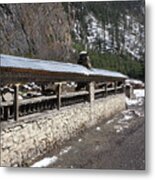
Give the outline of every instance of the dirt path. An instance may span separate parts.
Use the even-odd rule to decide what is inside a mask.
[[[94,127],[85,131],[85,132],[67,142],[64,147],[63,147],[54,155],[58,158],[53,162],[47,167],[60,168],[86,168],[92,169],[90,168],[97,169],[145,169],[145,134],[144,111],[144,102],[142,98],[140,103],[129,107],[129,109],[118,114],[112,119],[109,120],[105,123],[101,123]]]

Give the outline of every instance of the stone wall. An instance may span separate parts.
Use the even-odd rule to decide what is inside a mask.
[[[102,99],[96,100],[91,103],[83,103],[61,108],[58,112],[58,110],[47,111],[43,113],[39,113],[35,115],[28,116],[28,118],[24,118],[20,121],[16,122],[10,122],[5,124],[1,124],[1,166],[23,166],[30,165],[35,159],[51,150],[54,146],[60,144],[66,140],[73,136],[78,132],[84,129],[92,126],[101,121],[105,120],[121,110],[125,109],[125,94],[119,94],[117,95],[113,95]]]

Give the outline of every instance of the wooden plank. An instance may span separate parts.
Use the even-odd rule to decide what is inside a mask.
[[[51,96],[44,96],[36,97],[28,99],[19,100],[19,105],[25,105],[33,103],[35,103],[47,100],[53,100],[57,98],[57,95],[53,95]],[[79,96],[88,95],[88,91],[82,91],[78,92],[72,92],[64,94],[61,94],[61,98],[71,98],[77,96]],[[9,106],[13,105],[13,102],[2,102],[1,105],[2,107]]]
[[[52,95],[50,96],[41,96],[28,99],[19,100],[19,105],[24,105],[28,104],[35,103],[47,100],[53,100],[57,98],[57,96],[56,95]],[[73,98],[71,97],[80,96],[87,95],[90,93],[87,91],[80,91],[78,92],[70,92],[63,94],[61,94],[61,98]],[[107,88],[107,87],[105,84],[105,89],[101,88],[102,89],[95,89],[95,93],[100,93],[108,91],[112,91],[115,89],[113,88]],[[8,106],[12,106],[13,104],[13,102],[1,102],[1,106],[3,107]],[[118,89],[116,90],[123,88],[120,86],[116,88]],[[125,90],[125,85],[124,88]]]
[[[77,96],[82,96],[87,95],[90,93],[87,91],[81,91],[77,92],[72,92],[64,94],[63,93],[61,97],[64,98],[71,98]]]

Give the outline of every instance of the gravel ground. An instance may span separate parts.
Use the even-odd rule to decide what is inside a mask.
[[[47,167],[56,168],[72,168],[95,169],[120,169],[141,170],[145,170],[145,131],[144,108],[144,98],[141,98],[138,104],[128,106],[128,109],[114,116],[113,119],[107,120],[107,122],[101,123],[91,128],[80,134],[64,144],[61,148],[56,151],[48,156],[57,158]]]

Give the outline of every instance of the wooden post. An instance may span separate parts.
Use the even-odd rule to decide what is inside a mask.
[[[9,116],[9,107],[7,106],[5,107],[4,108],[4,120],[8,120]]]
[[[108,95],[107,87],[107,83],[105,83],[105,97],[109,96]]]
[[[61,104],[61,84],[58,84],[57,91],[57,109],[60,110]]]
[[[19,115],[19,105],[18,96],[19,86],[16,84],[14,87],[14,120],[17,121],[18,121]]]
[[[90,82],[89,85],[89,101],[91,104],[94,100],[95,99],[94,94],[94,82]]]
[[[126,86],[124,81],[123,84],[123,93],[126,93]]]
[[[115,91],[114,89],[115,92],[113,93],[117,94],[117,82],[116,80],[114,85]]]

